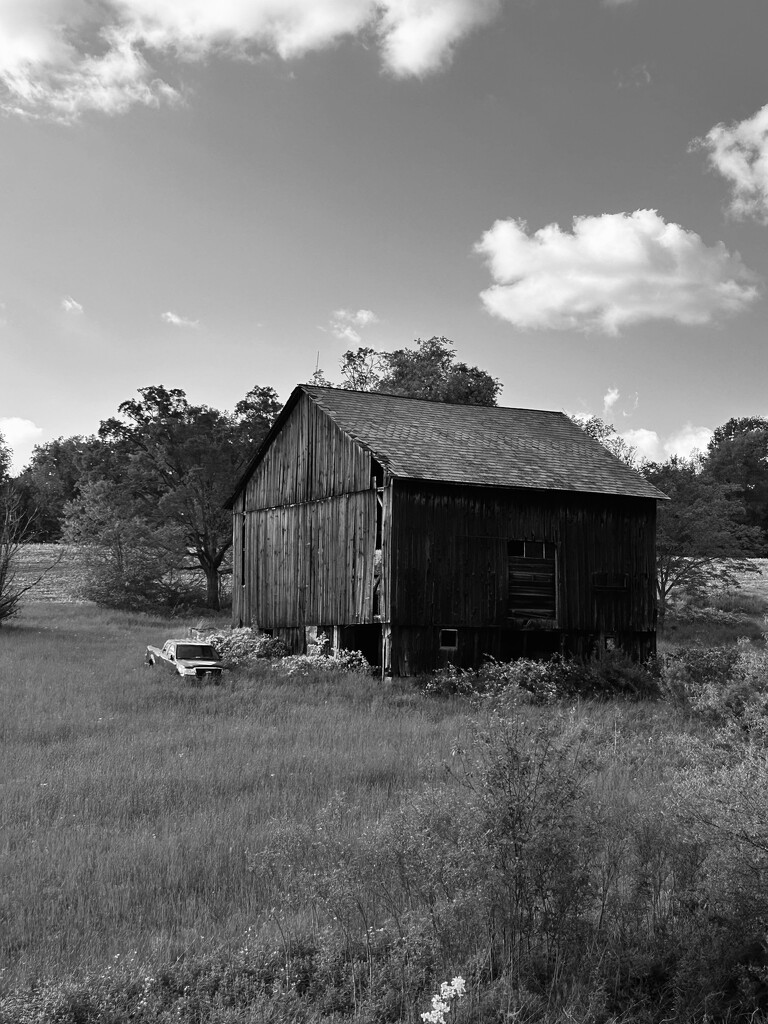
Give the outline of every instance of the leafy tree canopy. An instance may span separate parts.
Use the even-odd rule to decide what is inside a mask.
[[[81,483],[91,478],[120,477],[121,469],[111,448],[98,437],[73,436],[69,438],[60,437],[44,444],[35,446],[29,463],[15,481],[15,486],[21,497],[22,505],[30,523],[30,540],[48,542],[60,540],[65,505],[76,498]]]
[[[490,406],[495,406],[502,384],[481,368],[456,361],[454,344],[446,337],[433,337],[427,340],[415,339],[415,348],[403,348],[389,353],[363,347],[345,352],[341,364],[342,386],[353,390],[374,391],[449,403]]]
[[[619,435],[613,424],[609,424],[599,417],[595,416],[584,418],[572,415],[571,419],[589,436],[600,442],[604,447],[623,462],[633,468],[637,468],[637,448],[631,445]]]
[[[206,575],[208,607],[219,607],[219,570],[232,542],[231,514],[222,508],[244,461],[267,433],[280,405],[272,388],[254,387],[237,406],[234,415],[189,402],[183,390],[155,386],[139,389],[139,398],[121,403],[118,416],[102,423],[98,435],[126,460],[126,477],[118,501],[130,504],[130,509],[123,509],[123,521],[140,519],[153,526],[166,544],[168,528],[174,526]],[[80,516],[87,512],[81,507]]]
[[[763,535],[763,546],[768,545],[768,420],[761,417],[731,418],[727,423],[716,429],[707,451],[704,466],[705,474],[728,488],[733,500],[739,501],[743,506],[747,522],[761,530]]]
[[[12,454],[10,449],[5,441],[3,434],[0,432],[0,485],[4,483],[8,478],[10,474],[10,470]]]
[[[657,592],[661,625],[669,599],[674,591],[699,592],[710,586],[736,586],[742,573],[755,570],[749,558],[759,547],[761,539],[760,531],[747,523],[743,504],[732,493],[730,488],[703,472],[703,457],[688,459],[673,457],[665,463],[646,463],[642,468],[643,475],[669,497],[671,501],[659,503],[657,523]]]

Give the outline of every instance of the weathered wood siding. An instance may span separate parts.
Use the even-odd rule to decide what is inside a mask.
[[[373,622],[373,582],[376,535],[376,495],[370,454],[350,439],[307,396],[302,396],[233,507],[233,621],[271,629],[294,628],[312,624],[351,624]]]
[[[473,660],[472,650],[499,655],[509,650],[511,630],[551,630],[574,635],[617,635],[624,641],[630,634],[652,634],[655,627],[655,500],[564,492],[504,491],[395,481],[392,500],[391,579],[390,618],[393,634],[393,670],[407,671],[439,663],[439,628],[473,628],[469,653],[464,635],[461,661]],[[551,541],[557,548],[557,619],[524,623],[509,616],[508,542],[523,539]],[[622,590],[604,584],[625,580]]]
[[[370,490],[286,507],[254,511],[246,514],[247,526],[246,549],[252,552],[249,562],[250,571],[246,586],[246,619],[264,628],[326,624],[353,624],[373,621],[373,584],[375,525],[375,491]]]
[[[372,461],[370,453],[342,432],[328,415],[320,410],[306,395],[302,395],[286,421],[281,432],[273,441],[245,487],[245,510],[249,511],[309,501],[368,489],[371,485]]]

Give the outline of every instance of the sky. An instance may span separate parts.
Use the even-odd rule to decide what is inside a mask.
[[[21,469],[35,445],[60,436],[90,435],[142,386],[181,387],[192,402],[230,410],[255,385],[274,387],[283,400],[319,367],[334,380],[344,351],[363,345],[390,351],[436,335],[452,339],[459,359],[487,370],[504,384],[499,404],[603,416],[649,459],[705,448],[712,430],[734,416],[768,415],[768,61],[768,3],[759,0],[216,0],[0,0],[0,427]]]

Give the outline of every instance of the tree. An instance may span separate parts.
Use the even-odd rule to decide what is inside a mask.
[[[108,478],[119,480],[124,470],[114,451],[98,437],[73,436],[68,438],[61,437],[34,447],[30,462],[16,479],[15,484],[25,512],[30,518],[29,541],[56,542],[61,538],[66,505],[76,498],[81,484],[91,478],[97,479]]]
[[[349,350],[343,354],[341,366],[342,385],[345,389],[365,391],[376,391],[386,371],[388,360],[388,354],[380,352],[368,347],[360,347],[355,351]]]
[[[2,433],[0,433],[0,485],[4,484],[8,479],[10,475],[10,469],[12,457],[11,451],[6,442]]]
[[[761,554],[768,543],[768,420],[762,417],[731,418],[722,426],[716,429],[707,450],[703,470],[707,476],[728,488],[732,500],[739,502],[743,506],[747,523],[759,528],[762,533]]]
[[[152,546],[164,551],[173,535],[177,538],[179,558],[191,551],[205,576],[207,607],[220,608],[219,571],[232,543],[231,514],[222,508],[242,465],[269,429],[279,407],[276,393],[270,388],[253,388],[239,404],[233,416],[202,405],[190,405],[183,390],[155,386],[139,389],[140,398],[121,403],[118,416],[102,422],[98,437],[112,448],[126,467],[119,493],[113,492],[111,501],[118,502],[122,523],[143,524],[141,548]],[[71,507],[70,520],[87,518],[91,511],[81,504]]]
[[[272,387],[254,386],[241,401],[236,404],[234,412],[238,437],[237,443],[242,446],[244,458],[248,458],[264,439],[283,407],[276,392]]]
[[[18,572],[18,558],[22,544],[26,541],[31,525],[29,516],[25,513],[20,496],[8,480],[0,488],[0,625],[18,613],[22,597],[40,583],[43,578],[59,561],[60,557],[35,577],[22,581]]]
[[[427,340],[415,339],[416,348],[405,348],[389,352],[379,351],[366,347],[345,351],[341,363],[341,387],[351,390],[377,392],[455,404],[495,406],[502,387],[502,383],[478,367],[455,361],[455,346],[446,337],[433,337]],[[324,377],[323,370],[317,369],[309,383],[321,386],[335,386]]]
[[[664,463],[646,463],[642,468],[643,476],[670,498],[669,502],[659,502],[657,525],[657,589],[659,624],[663,630],[669,598],[676,591],[700,593],[713,586],[738,587],[741,573],[758,571],[748,556],[759,541],[760,531],[746,524],[743,505],[730,493],[727,487],[702,472],[703,460],[699,456],[688,460],[675,456]]]
[[[613,455],[632,468],[637,468],[637,449],[620,436],[613,424],[609,424],[597,416],[582,418],[575,416],[569,417],[589,436],[600,442]]]
[[[436,401],[472,405],[495,406],[502,384],[481,368],[455,362],[455,348],[452,342],[444,337],[433,337],[427,340],[415,339],[416,349],[403,348],[390,353],[383,353],[384,363],[384,372],[374,390],[382,392]]]
[[[446,337],[433,337],[427,340],[415,339],[416,348],[406,348],[385,352],[363,347],[345,352],[341,364],[342,387],[353,390],[371,391],[457,404],[494,406],[502,386],[499,381],[480,368],[455,361],[455,346]]]
[[[66,507],[65,540],[80,547],[84,571],[84,596],[106,606],[141,609],[147,606],[176,606],[190,595],[191,588],[183,582],[181,573],[185,541],[184,533],[175,525],[149,522],[129,489],[112,481],[101,479],[82,483],[75,498]]]

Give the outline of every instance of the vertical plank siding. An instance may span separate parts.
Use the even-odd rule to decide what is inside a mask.
[[[393,670],[407,671],[434,666],[449,655],[439,651],[439,629],[448,627],[460,629],[460,648],[452,661],[476,663],[478,651],[500,657],[526,652],[525,631],[536,631],[538,648],[583,650],[593,638],[610,636],[644,656],[652,652],[655,642],[655,528],[656,504],[654,500],[567,492],[507,491],[396,481],[393,496],[390,618],[393,637]],[[556,545],[556,618],[525,621],[510,610],[508,541],[545,540]],[[548,630],[553,639],[541,636]]]
[[[309,398],[303,396],[233,505],[233,621],[269,629],[293,631],[297,646],[305,624],[355,624],[373,621],[373,582],[376,535],[376,492],[372,482],[372,455],[343,433]],[[245,579],[242,572],[242,525],[245,515]]]
[[[303,502],[368,489],[371,484],[371,454],[340,430],[331,418],[317,407],[308,396],[303,395],[252,475],[245,488],[245,507],[247,511]]]
[[[248,529],[246,544],[254,554],[250,562],[251,572],[246,585],[247,619],[265,628],[326,624],[349,625],[373,621],[373,586],[375,527],[375,491],[369,490],[311,502],[250,512],[247,517]]]

